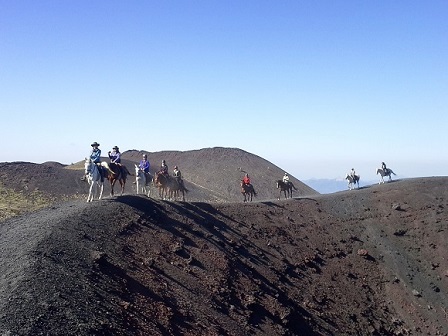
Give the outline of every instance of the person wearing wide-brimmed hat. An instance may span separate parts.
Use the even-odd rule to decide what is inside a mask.
[[[101,165],[101,151],[99,148],[100,144],[95,141],[91,145],[92,149],[89,156],[90,160],[97,165],[99,171],[101,176],[101,180],[103,183],[104,177],[103,167]],[[86,176],[85,175],[80,179],[82,180],[86,180]]]
[[[121,154],[118,147],[116,146],[114,146],[111,151],[108,152],[108,155],[111,161],[111,163],[115,163],[121,165]]]
[[[101,154],[101,150],[99,148],[100,144],[96,142],[95,142],[91,144],[92,150],[89,156],[92,161],[92,162],[96,163],[100,163]]]

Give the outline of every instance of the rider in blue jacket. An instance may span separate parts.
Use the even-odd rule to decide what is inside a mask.
[[[100,144],[96,142],[95,142],[91,144],[92,148],[92,150],[90,154],[90,159],[95,163],[100,163],[101,151],[98,147],[100,146]]]
[[[103,171],[101,165],[101,151],[98,147],[100,146],[100,144],[96,142],[95,142],[91,144],[92,149],[89,156],[90,160],[97,165],[99,171],[101,175],[101,181],[103,181]],[[82,180],[86,180],[86,176],[85,175],[80,179]]]

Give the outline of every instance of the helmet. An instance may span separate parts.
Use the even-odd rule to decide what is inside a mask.
[[[178,167],[176,166],[174,166],[174,169],[178,169]]]

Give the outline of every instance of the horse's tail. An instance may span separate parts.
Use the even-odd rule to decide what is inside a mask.
[[[393,171],[389,168],[390,173],[393,173],[391,174],[396,175]]]
[[[294,190],[298,190],[292,182],[290,182]]]
[[[103,161],[102,163],[101,161],[101,166],[107,169],[107,171],[111,174],[115,174],[115,173],[109,166],[107,162]]]
[[[127,168],[126,166],[122,165],[123,170],[125,173],[126,174],[132,176],[134,176]]]

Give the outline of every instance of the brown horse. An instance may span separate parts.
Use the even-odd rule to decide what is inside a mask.
[[[251,202],[253,197],[257,195],[252,184],[245,184],[242,180],[241,183],[241,193],[243,194],[244,198],[244,202]]]
[[[170,179],[170,177],[165,175],[161,172],[157,172],[154,177],[153,182],[155,186],[159,191],[159,197],[162,199],[166,199],[167,197]]]
[[[175,202],[179,196],[179,193],[183,194],[182,195],[182,201],[185,201],[185,193],[188,192],[182,180],[178,180],[174,178],[170,177],[168,180],[168,189],[169,197],[172,201],[174,198]]]
[[[293,184],[292,182],[284,182],[281,180],[277,180],[277,189],[280,189],[280,193],[278,198],[280,201],[281,195],[281,193],[284,192],[285,198],[285,199],[290,198],[292,198],[292,194],[293,190],[298,190],[297,189]]]
[[[129,175],[133,176],[132,175],[124,165],[119,165],[115,163],[109,163],[108,166],[108,173],[107,178],[110,182],[111,188],[111,196],[114,196],[114,186],[117,181],[119,181],[121,187],[121,191],[120,195],[123,195],[127,177]]]

